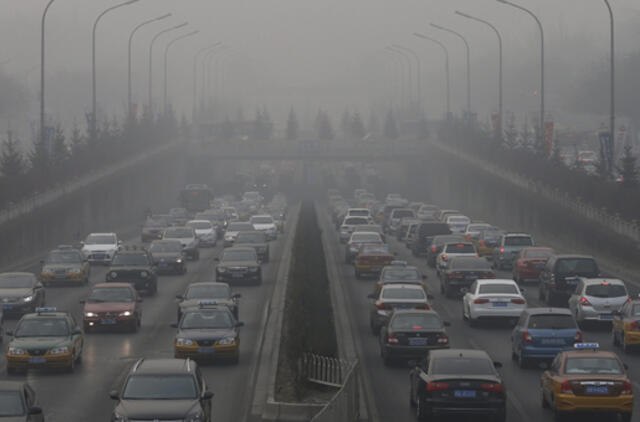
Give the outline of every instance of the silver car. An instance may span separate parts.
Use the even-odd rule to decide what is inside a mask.
[[[624,282],[618,279],[612,279],[596,278],[592,279],[580,278],[575,291],[570,297],[568,303],[571,310],[579,324],[588,321],[612,321],[614,318],[614,312],[619,311],[624,304],[629,300],[629,295]]]

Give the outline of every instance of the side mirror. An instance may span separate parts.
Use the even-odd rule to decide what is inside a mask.
[[[214,393],[210,391],[205,391],[204,393],[203,391],[202,398],[204,400],[209,400],[213,398],[214,397]]]
[[[443,326],[448,327],[452,326],[450,325],[452,324],[448,321],[444,321],[443,324]]]
[[[178,324],[177,322],[173,322],[169,324],[171,325],[170,326],[173,328],[178,328]]]
[[[236,323],[236,327],[242,327],[246,324],[243,323],[245,322],[239,321],[237,322]]]
[[[86,302],[86,300],[82,299],[80,300],[79,301],[80,304],[85,304]]]
[[[495,368],[498,369],[502,368],[503,366],[501,362],[495,361],[493,363]]]
[[[34,406],[30,408],[28,412],[29,415],[41,415],[43,412],[42,408],[38,406]]]
[[[119,400],[119,395],[117,391],[115,390],[111,390],[109,394],[109,397],[114,400]]]

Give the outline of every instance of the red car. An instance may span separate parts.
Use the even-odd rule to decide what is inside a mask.
[[[100,283],[94,285],[87,299],[79,301],[84,304],[83,314],[84,330],[88,332],[97,327],[125,327],[136,333],[141,324],[142,312],[140,304],[142,301],[134,287],[127,283]]]
[[[513,278],[518,284],[522,284],[527,280],[538,280],[541,271],[549,258],[554,254],[554,250],[552,248],[540,247],[529,247],[522,249],[513,266]]]

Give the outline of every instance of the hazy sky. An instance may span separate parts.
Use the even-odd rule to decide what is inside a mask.
[[[436,36],[450,47],[453,78],[453,109],[460,110],[464,104],[464,52],[462,42],[427,26],[432,21],[458,29],[470,39],[473,61],[474,106],[482,118],[496,108],[496,38],[488,29],[453,14],[456,8],[492,21],[499,27],[505,38],[505,108],[535,110],[537,100],[530,92],[537,87],[538,39],[536,26],[526,14],[491,0],[141,0],[135,4],[112,12],[102,20],[98,30],[98,89],[100,109],[111,115],[122,114],[126,103],[126,46],[130,31],[138,22],[169,12],[173,17],[142,29],[134,42],[135,102],[146,102],[148,46],[151,35],[164,28],[188,20],[189,27],[160,38],[155,51],[154,70],[154,97],[157,105],[161,102],[162,56],[167,40],[197,28],[200,34],[175,46],[170,55],[170,96],[181,112],[190,114],[192,99],[192,67],[195,50],[219,40],[232,47],[225,61],[222,96],[244,107],[249,116],[258,105],[268,105],[278,117],[293,104],[307,117],[314,114],[318,107],[340,110],[347,106],[364,110],[374,102],[384,101],[392,85],[389,56],[382,48],[391,43],[403,44],[420,52],[423,62],[424,94],[427,112],[437,118],[443,109],[442,56],[436,48],[412,36],[417,30]],[[47,108],[53,119],[68,122],[75,117],[80,124],[90,107],[91,30],[93,21],[100,11],[119,2],[111,0],[55,0],[47,21]],[[554,73],[554,61],[574,63],[576,72],[605,60],[608,49],[608,16],[603,0],[519,0],[540,16],[546,29],[549,65],[547,75],[551,87],[571,82],[572,72]],[[40,20],[46,0],[0,0],[0,62],[4,71],[29,87],[34,113],[37,108]],[[618,26],[618,47],[621,54],[634,48],[639,31],[640,5],[636,0],[613,0]],[[560,103],[550,89],[550,111]]]

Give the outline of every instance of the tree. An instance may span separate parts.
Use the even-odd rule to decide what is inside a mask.
[[[66,139],[63,131],[60,126],[56,126],[55,133],[52,144],[50,161],[53,167],[62,167],[65,163],[69,156],[69,150],[66,144]]]
[[[329,117],[327,113],[320,109],[316,118],[315,128],[318,139],[323,140],[333,140],[335,137],[335,133]]]
[[[366,134],[366,131],[361,117],[359,113],[355,112],[352,116],[351,120],[350,129],[351,134],[353,138],[360,140],[364,138]]]
[[[622,186],[625,188],[634,188],[638,185],[638,181],[639,171],[637,165],[637,157],[633,153],[631,145],[625,145],[623,152],[623,155],[620,160],[620,164],[621,164],[618,168],[618,170],[622,179]]]
[[[9,179],[14,179],[24,174],[26,168],[26,164],[23,155],[20,151],[17,143],[13,138],[12,133],[10,130],[7,135],[7,139],[2,142],[2,151],[0,155],[0,173]]]
[[[395,118],[393,114],[392,110],[389,110],[386,119],[384,127],[384,135],[386,139],[392,140],[396,140],[399,136],[398,130]]]
[[[299,133],[299,124],[295,113],[293,107],[291,107],[287,122],[286,139],[292,141],[298,139]]]
[[[372,135],[373,136],[378,136],[380,133],[380,127],[377,114],[372,110],[371,111],[369,117],[367,128],[368,133]]]
[[[514,113],[508,113],[505,124],[504,133],[504,146],[508,149],[513,149],[517,147],[518,141],[518,132],[516,128],[516,121]],[[523,132],[521,136],[523,140],[528,136],[528,129],[527,124],[525,119],[523,130]]]
[[[350,113],[348,109],[346,109],[343,114],[341,120],[340,128],[342,133],[345,138],[350,138],[351,136],[351,118]]]
[[[523,148],[531,152],[534,148],[531,132],[527,117],[525,117],[521,131],[521,143]],[[506,130],[505,135],[506,137]]]

